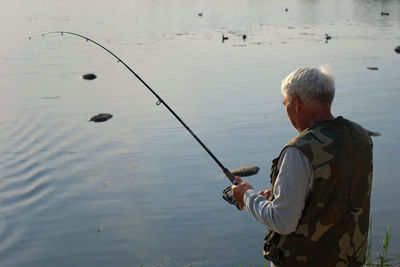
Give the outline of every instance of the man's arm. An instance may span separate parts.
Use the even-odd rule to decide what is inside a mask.
[[[274,186],[274,201],[269,201],[263,196],[256,193],[253,189],[249,189],[244,193],[243,201],[249,214],[262,224],[275,231],[282,234],[288,234],[295,231],[305,205],[308,194],[313,182],[312,175],[312,168],[307,158],[295,147],[288,147],[283,151],[278,163],[279,173]]]

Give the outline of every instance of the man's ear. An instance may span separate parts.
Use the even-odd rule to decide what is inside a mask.
[[[293,96],[293,100],[295,105],[295,109],[296,113],[300,113],[302,111],[303,107],[303,103],[299,96],[295,94]]]

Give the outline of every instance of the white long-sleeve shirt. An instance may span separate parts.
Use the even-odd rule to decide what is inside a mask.
[[[278,162],[279,173],[274,186],[274,201],[269,201],[253,190],[248,190],[245,194],[243,200],[247,210],[255,219],[272,230],[281,234],[288,234],[295,231],[302,213],[309,192],[313,184],[313,174],[312,167],[309,161],[299,149],[294,147],[289,146],[284,149]]]

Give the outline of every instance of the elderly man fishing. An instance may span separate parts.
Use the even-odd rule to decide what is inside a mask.
[[[330,111],[335,92],[334,79],[325,68],[311,68],[307,67],[295,70],[282,81],[281,91],[283,95],[283,102],[289,119],[299,135],[287,143],[277,158],[272,161],[271,176],[272,189],[256,193],[250,184],[237,178],[238,185],[232,187],[232,193],[239,205],[244,205],[249,213],[258,221],[268,228],[264,243],[264,257],[277,266],[362,266],[365,261],[368,235],[372,176],[372,142],[367,130],[357,124],[342,117],[334,117]]]

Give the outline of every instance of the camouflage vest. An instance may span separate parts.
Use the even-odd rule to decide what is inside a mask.
[[[285,146],[295,146],[308,158],[312,166],[314,183],[295,232],[287,235],[282,235],[269,230],[265,238],[264,251],[264,257],[279,266],[362,266],[365,261],[369,225],[370,197],[372,181],[372,142],[366,130],[357,124],[340,117],[334,120],[317,123],[304,131]],[[272,191],[279,171],[277,167],[279,157],[273,161],[271,172]]]

